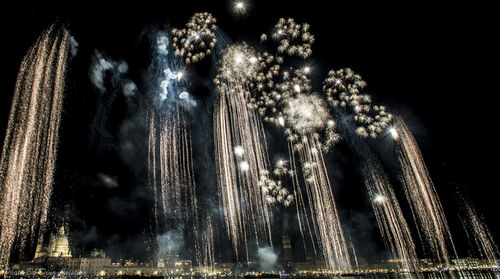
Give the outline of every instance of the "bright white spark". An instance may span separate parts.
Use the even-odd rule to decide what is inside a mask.
[[[244,153],[244,148],[241,146],[237,146],[234,148],[234,152],[237,156],[241,157]]]
[[[301,90],[300,85],[296,84],[295,86],[294,84],[294,90],[298,93],[300,93]]]
[[[246,161],[242,161],[240,164],[240,169],[243,171],[248,171],[249,169],[249,163]]]
[[[394,127],[391,127],[390,130],[389,129],[391,135],[393,139],[398,139],[399,135],[397,131]]]
[[[374,199],[375,202],[379,203],[383,203],[386,199],[384,196],[380,195],[376,195]]]
[[[280,116],[279,118],[278,116],[278,122],[280,126],[285,126],[285,122],[284,118]]]
[[[243,1],[237,1],[236,3],[235,1],[234,7],[234,11],[240,13],[245,12],[246,8],[246,3]]]

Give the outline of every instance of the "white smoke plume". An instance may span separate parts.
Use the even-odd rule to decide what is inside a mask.
[[[133,81],[129,80],[123,84],[123,86],[122,90],[124,95],[128,97],[128,96],[132,96],[136,94],[137,90],[137,86],[136,85]]]
[[[111,85],[122,89],[122,93],[127,97],[135,95],[137,91],[137,86],[132,80],[124,78],[124,75],[128,73],[129,68],[128,64],[124,61],[116,61],[97,50],[95,50],[93,55],[91,59],[91,63],[89,71],[89,77],[93,85],[99,89],[101,93],[105,93],[107,90],[105,84],[105,77],[111,78]]]
[[[100,173],[97,173],[97,176],[102,183],[108,188],[112,189],[113,188],[117,188],[119,185],[116,177],[113,177],[109,175],[102,173],[98,172]]]
[[[184,240],[181,228],[176,230],[170,230],[165,233],[158,236],[157,238],[159,247],[158,256],[162,257],[163,256],[168,256],[177,255],[181,250],[184,244]]]
[[[73,36],[70,36],[70,52],[72,56],[72,57],[76,56],[77,52],[78,52],[78,48],[79,44]]]
[[[116,62],[106,57],[97,50],[95,50],[93,55],[91,59],[92,60],[89,71],[89,76],[92,83],[94,85],[103,93],[106,91],[104,84],[104,78],[107,71],[111,71],[115,66]]]
[[[277,255],[274,251],[272,247],[268,246],[258,248],[258,254],[260,267],[262,271],[267,272],[273,271],[273,267],[274,268],[277,261],[278,256]]]
[[[180,93],[179,97],[181,106],[182,106],[187,109],[189,109],[193,108],[197,106],[197,102],[196,101],[188,92],[184,91],[185,92]]]

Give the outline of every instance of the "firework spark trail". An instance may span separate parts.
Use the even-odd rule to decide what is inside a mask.
[[[300,230],[303,242],[304,248],[307,255],[306,233],[306,229],[308,233],[307,237],[311,242],[313,249],[314,255],[317,255],[317,246],[314,240],[312,227],[316,228],[317,227],[310,224],[316,219],[310,217],[307,210],[300,185],[297,175],[293,175],[292,184],[294,193],[297,217]],[[294,150],[292,142],[288,141],[288,150],[289,156],[291,163],[291,168],[294,173],[297,173],[297,170],[294,153]],[[318,232],[314,232],[315,234]]]
[[[263,240],[272,246],[271,231],[272,218],[270,208],[258,184],[261,172],[268,170],[268,159],[265,138],[261,121],[255,111],[248,109],[249,97],[249,83],[258,66],[254,51],[245,44],[236,44],[225,49],[219,67],[219,73],[215,80],[219,95],[214,111],[214,136],[218,185],[221,195],[227,233],[231,239],[237,259],[242,256],[240,246],[244,249],[245,256],[248,261],[248,243],[249,239],[255,239],[259,246],[259,241]]]
[[[309,216],[314,216],[313,220],[314,230],[316,234],[316,238],[330,269],[337,271],[345,271],[350,270],[351,264],[350,255],[339,219],[330,181],[328,175],[321,150],[322,146],[318,139],[308,134],[302,141],[302,148],[300,148],[298,153],[304,169],[305,183],[308,200],[309,212]]]
[[[373,164],[367,166],[363,163],[362,170],[364,180],[368,190],[371,201],[380,230],[385,243],[396,259],[401,261],[401,266],[404,270],[412,272],[418,270],[418,264],[415,246],[406,221],[404,217],[394,192],[384,172],[380,170]]]
[[[479,217],[470,201],[463,198],[464,209],[466,216],[462,219],[462,223],[469,239],[471,238],[470,232],[472,233],[472,237],[477,246],[477,249],[482,259],[487,259],[490,265],[494,266],[498,266],[498,262],[497,258],[500,254],[497,246],[488,228],[483,220]]]
[[[348,113],[352,115],[352,120],[346,119],[343,123],[342,127],[348,143],[360,159],[363,178],[368,191],[382,237],[386,246],[391,252],[394,257],[402,262],[401,268],[411,271],[418,270],[415,246],[406,221],[392,187],[378,160],[372,154],[365,142],[361,141],[358,136],[365,137],[376,137],[384,131],[392,117],[383,106],[372,106],[371,96],[361,93],[367,83],[350,69],[342,69],[337,71],[331,70],[325,80],[323,89],[330,105],[337,109],[341,107],[343,111],[335,110],[340,118],[345,118],[343,114]],[[355,133],[348,127],[353,126],[350,122],[357,126]]]
[[[208,271],[213,271],[215,261],[214,252],[214,229],[212,223],[212,219],[210,215],[205,218],[203,222],[202,233],[202,238],[201,240],[203,253],[202,265],[210,270]]]
[[[298,79],[292,78],[277,86],[282,93],[284,106],[280,112],[283,118],[278,124],[285,127],[285,133],[288,137],[289,142],[298,153],[301,164],[305,182],[305,187],[308,204],[306,212],[301,191],[297,191],[298,186],[294,185],[298,209],[300,208],[299,220],[311,217],[311,222],[306,222],[310,235],[314,232],[316,242],[313,246],[317,245],[321,250],[329,268],[336,271],[348,271],[351,267],[350,255],[340,222],[329,178],[323,157],[323,152],[340,139],[335,131],[335,122],[332,118],[323,100],[317,95],[306,95],[305,92],[310,84],[310,79],[302,75],[300,69],[299,74],[302,78]],[[319,131],[324,131],[326,144],[321,143]],[[301,221],[300,228],[303,236],[304,228]],[[295,169],[295,158],[290,158]],[[269,117],[269,119],[280,119],[275,117]],[[302,83],[295,83],[302,79]]]
[[[192,224],[193,228],[192,232],[196,240],[194,245],[196,261],[201,264],[201,256],[198,218],[197,209],[196,186],[194,177],[192,151],[192,141],[187,118],[188,114],[182,94],[190,96],[186,91],[187,83],[184,79],[182,59],[174,55],[172,50],[169,46],[169,41],[167,35],[160,32],[157,37],[157,43],[156,60],[153,66],[154,74],[158,81],[158,85],[155,89],[154,100],[149,109],[148,118],[149,131],[148,140],[148,180],[154,196],[154,210],[156,229],[162,226],[169,229],[182,227],[186,224]],[[158,216],[158,210],[162,212],[162,217]],[[159,218],[165,221],[160,223]]]
[[[457,255],[447,221],[440,201],[428,172],[424,161],[417,144],[403,120],[399,117],[394,117],[395,123],[393,134],[393,138],[397,139],[397,155],[401,171],[401,178],[405,188],[405,195],[411,207],[414,219],[417,224],[419,229],[424,237],[424,240],[428,245],[436,259],[450,266],[450,258]],[[451,248],[451,253],[448,249]]]
[[[19,241],[19,250],[23,250],[28,240],[34,241],[35,235],[44,231],[48,208],[52,191],[53,177],[55,170],[55,164],[62,103],[67,56],[69,49],[69,34],[66,29],[57,27],[51,25],[40,37],[22,61],[16,84],[1,160],[0,179],[0,229],[0,266],[6,266],[15,241]]]
[[[281,160],[276,163],[273,171],[271,173],[267,171],[261,171],[260,176],[259,182],[259,186],[263,192],[266,198],[267,202],[272,204],[279,203],[286,207],[290,206],[295,198],[283,184],[285,179],[294,179],[295,172],[288,168],[286,161]]]
[[[214,116],[214,131],[216,158],[218,173],[218,181],[219,189],[222,194],[222,199],[226,224],[230,236],[235,250],[238,256],[238,248],[242,243],[247,250],[247,239],[253,235],[257,241],[262,238],[271,243],[270,229],[271,225],[271,218],[270,209],[258,185],[260,170],[267,170],[267,160],[264,145],[265,139],[262,131],[254,126],[258,120],[257,116],[247,109],[245,99],[237,93],[226,93],[221,91]],[[237,146],[241,146],[245,152],[243,161],[233,152]],[[244,167],[244,161],[249,165]]]

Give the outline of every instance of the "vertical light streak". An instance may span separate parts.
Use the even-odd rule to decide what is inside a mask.
[[[257,241],[265,239],[268,243],[272,243],[271,234],[271,225],[272,219],[269,207],[258,184],[260,171],[268,169],[267,151],[265,147],[266,140],[262,130],[260,120],[254,111],[247,109],[247,97],[242,91],[228,92],[230,85],[233,90],[241,85],[234,84],[225,86],[225,90],[221,90],[214,114],[214,135],[218,182],[219,190],[221,194],[227,232],[231,239],[236,255],[240,256],[239,247],[243,247],[248,260],[248,239],[253,237]],[[234,151],[236,146],[241,146],[245,151],[242,156],[236,155]],[[241,156],[248,165],[248,170],[241,172],[240,165],[242,161]]]
[[[185,91],[187,86],[186,76],[182,70],[183,66],[182,59],[176,56],[169,44],[169,40],[166,34],[159,32],[157,40],[157,50],[153,68],[154,76],[159,82],[153,97],[153,101],[148,109],[148,182],[154,196],[154,215],[157,233],[159,229],[164,230],[192,227],[191,232],[195,240],[194,247],[195,262],[202,265],[198,212],[198,204],[196,194],[196,185],[194,176],[192,152],[192,142],[188,119],[189,114],[183,106],[181,94],[189,94]]]
[[[500,255],[498,248],[488,228],[484,222],[477,214],[470,201],[464,199],[463,203],[466,216],[462,220],[463,225],[468,237],[473,238],[480,256],[483,259],[487,259],[490,266],[498,266],[499,263],[497,259]]]
[[[403,120],[399,117],[395,117],[395,128],[398,134],[397,143],[397,155],[401,171],[401,178],[404,185],[405,193],[407,199],[412,209],[413,216],[424,239],[423,239],[436,259],[449,265],[451,262],[451,257],[456,257],[456,253],[451,234],[442,206],[424,161],[417,144]]]
[[[260,67],[256,60],[256,53],[244,43],[230,46],[224,50],[219,67],[219,74],[215,80],[219,95],[214,111],[214,138],[218,186],[222,204],[224,217],[227,233],[230,238],[237,259],[249,260],[248,241],[255,240],[258,246],[262,240],[272,245],[271,226],[273,220],[270,207],[259,185],[260,174],[264,171],[268,171],[269,165],[265,138],[261,121],[255,111],[248,108],[250,100],[249,87],[256,71]]]
[[[382,237],[386,245],[396,259],[401,261],[401,266],[405,271],[413,272],[418,270],[418,259],[416,253],[415,246],[406,221],[404,217],[394,192],[389,181],[384,172],[378,169],[376,165],[372,164],[367,166],[363,163],[362,170],[363,176],[372,204]]]
[[[305,182],[306,193],[308,200],[309,214],[312,218],[317,242],[330,269],[339,272],[347,271],[351,269],[351,262],[350,255],[340,222],[337,209],[322,152],[322,146],[316,137],[309,135],[304,135],[302,141],[302,146],[298,151],[299,157],[302,164]]]
[[[0,267],[8,265],[14,242],[18,243],[21,252],[29,240],[33,243],[36,235],[44,232],[52,189],[57,151],[57,147],[63,97],[67,57],[69,46],[69,34],[67,30],[53,25],[44,31],[22,61],[18,75],[0,164]]]

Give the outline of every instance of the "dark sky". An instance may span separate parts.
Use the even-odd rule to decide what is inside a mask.
[[[283,1],[251,1],[246,15],[235,16],[228,1],[163,1],[155,5],[139,2],[135,4],[43,7],[30,6],[2,9],[2,73],[0,111],[0,129],[4,134],[18,67],[23,56],[43,29],[56,20],[65,24],[79,43],[79,52],[69,66],[53,204],[52,221],[54,226],[64,218],[69,224],[76,253],[95,248],[107,249],[114,257],[127,256],[145,259],[144,243],[148,241],[149,211],[150,200],[145,181],[145,161],[141,161],[146,150],[137,147],[145,130],[136,126],[141,116],[137,104],[131,104],[122,97],[117,97],[112,107],[109,119],[110,139],[93,138],[91,124],[100,100],[96,88],[91,85],[87,74],[92,53],[96,48],[116,60],[124,60],[130,65],[129,78],[135,80],[141,91],[141,80],[147,79],[147,67],[150,60],[148,34],[167,23],[181,28],[194,12],[209,11],[217,18],[219,28],[234,41],[245,40],[256,43],[260,34],[269,31],[280,17],[293,17],[298,22],[309,22],[316,39],[311,60],[317,88],[329,69],[349,67],[361,75],[368,83],[367,91],[379,102],[394,108],[404,117],[416,137],[452,227],[457,233],[459,250],[464,256],[467,249],[457,216],[456,189],[471,199],[485,219],[497,240],[500,235],[497,204],[500,193],[496,179],[497,139],[495,135],[496,103],[491,100],[496,73],[487,71],[482,65],[493,63],[489,36],[482,35],[491,29],[488,8],[463,4],[436,4],[431,1]],[[381,250],[367,196],[360,185],[357,171],[348,152],[341,149],[330,156],[331,164],[341,168],[340,174],[333,175],[339,180],[340,211],[355,240],[364,238],[365,233],[373,240],[375,249]],[[210,131],[199,128],[211,122],[210,108],[200,108],[193,127],[198,127],[194,140],[197,169],[197,183],[201,189],[215,190],[212,158],[209,154],[211,146]],[[201,79],[192,83],[201,104],[209,106],[213,97],[203,85],[210,81],[210,70],[195,68]],[[107,176],[117,182],[118,187],[104,185],[102,177]],[[208,206],[212,200],[202,198],[201,204]],[[128,142],[134,146],[133,150],[123,149]],[[363,255],[369,258],[372,251],[368,249]]]

